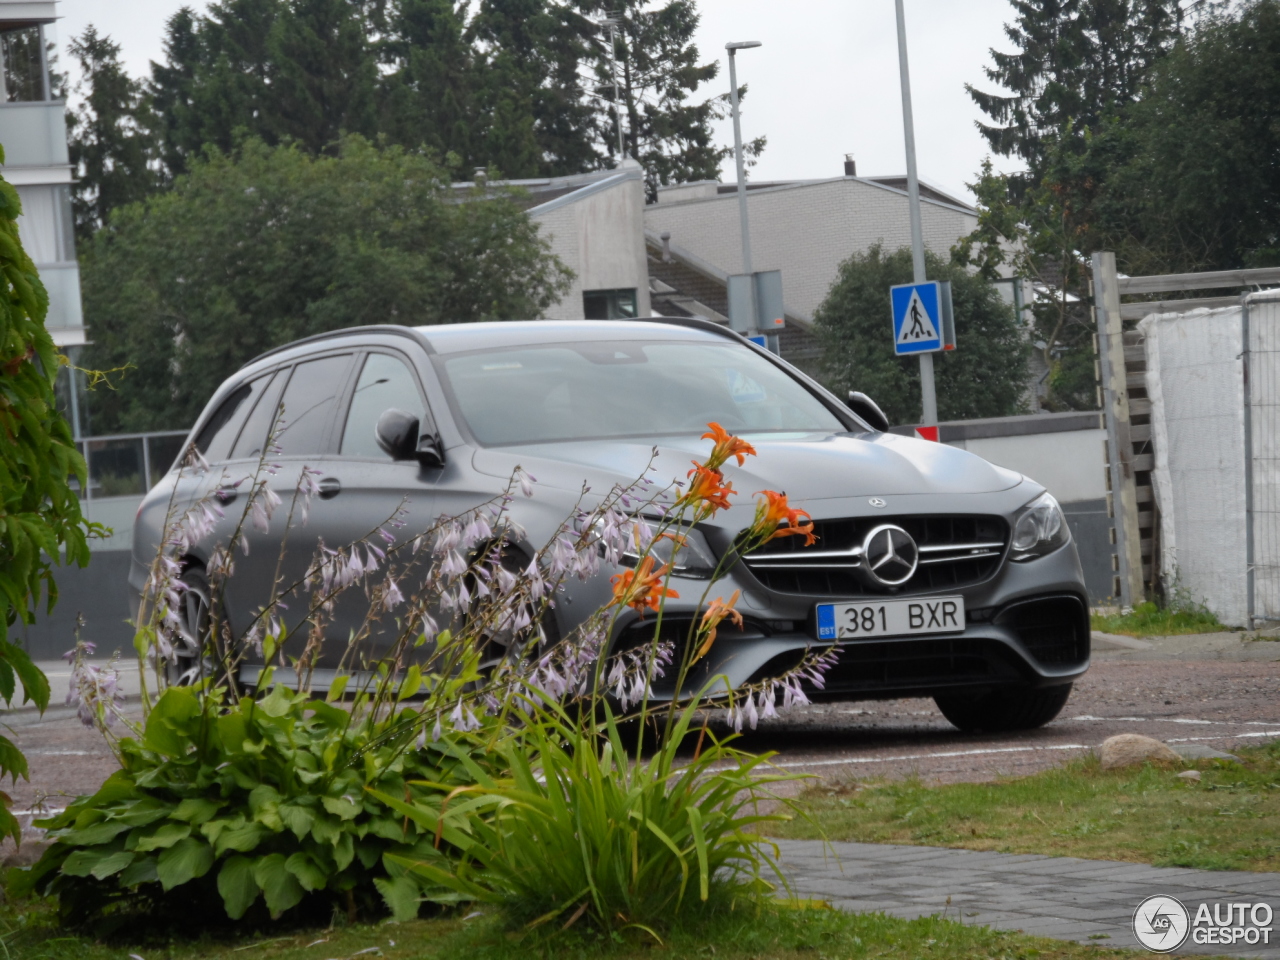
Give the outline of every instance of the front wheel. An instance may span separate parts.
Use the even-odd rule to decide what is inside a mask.
[[[1008,732],[1038,728],[1055,718],[1067,702],[1072,689],[1072,683],[1040,689],[1027,687],[1001,688],[977,695],[958,693],[939,694],[934,697],[936,704],[947,720],[964,732]]]

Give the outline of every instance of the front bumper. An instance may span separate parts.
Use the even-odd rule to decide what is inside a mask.
[[[965,596],[967,622],[962,632],[845,641],[835,644],[838,661],[825,675],[823,688],[807,687],[811,699],[875,699],[929,695],[953,689],[983,690],[1009,686],[1046,687],[1073,682],[1088,669],[1091,654],[1087,596],[1073,542],[1047,556],[1027,563],[1006,562],[991,580],[957,591]],[[824,650],[833,644],[817,640],[813,620],[815,604],[833,600],[766,592],[748,573],[738,573],[717,584],[712,594],[728,596],[736,587],[744,591],[739,607],[747,621],[742,632],[722,624],[714,647],[688,676],[683,694],[689,696],[719,676],[733,688],[779,676],[795,666],[807,652]],[[681,644],[697,611],[696,605],[670,600],[664,612],[663,638]],[[619,646],[630,646],[652,637],[653,624],[634,619],[620,625]],[[675,694],[673,677],[655,683],[655,695],[666,698]],[[688,589],[681,589],[682,598],[699,597],[706,584]]]

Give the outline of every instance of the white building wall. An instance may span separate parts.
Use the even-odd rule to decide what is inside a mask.
[[[561,301],[546,311],[548,317],[562,319],[583,319],[583,291],[610,289],[636,289],[638,316],[649,316],[651,312],[647,260],[644,237],[644,190],[641,167],[624,167],[617,178],[610,178],[531,209],[528,214],[540,225],[542,235],[550,240],[552,250],[575,274],[572,286]]]
[[[749,191],[748,202],[754,270],[781,269],[787,308],[810,317],[828,293],[841,262],[880,241],[889,252],[911,243],[906,193],[855,178],[840,179]],[[645,228],[654,232],[670,231],[672,242],[730,273],[742,273],[738,201],[735,193],[708,199],[664,201],[644,208]],[[960,208],[921,199],[925,246],[944,258],[958,239],[974,230],[977,216]]]

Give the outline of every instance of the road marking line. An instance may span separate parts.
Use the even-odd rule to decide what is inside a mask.
[[[845,764],[871,763],[994,754],[1048,750],[1065,750],[1090,749],[1090,745],[1080,744],[1062,744],[1058,745],[994,748],[939,752],[913,755],[901,755],[889,757],[862,757],[811,761],[781,762],[776,758],[770,762],[775,766],[829,766]]]

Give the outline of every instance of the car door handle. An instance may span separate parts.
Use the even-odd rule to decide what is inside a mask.
[[[320,480],[318,485],[319,489],[319,495],[321,499],[331,499],[337,496],[341,492],[342,488],[339,479],[332,477],[327,477]]]

